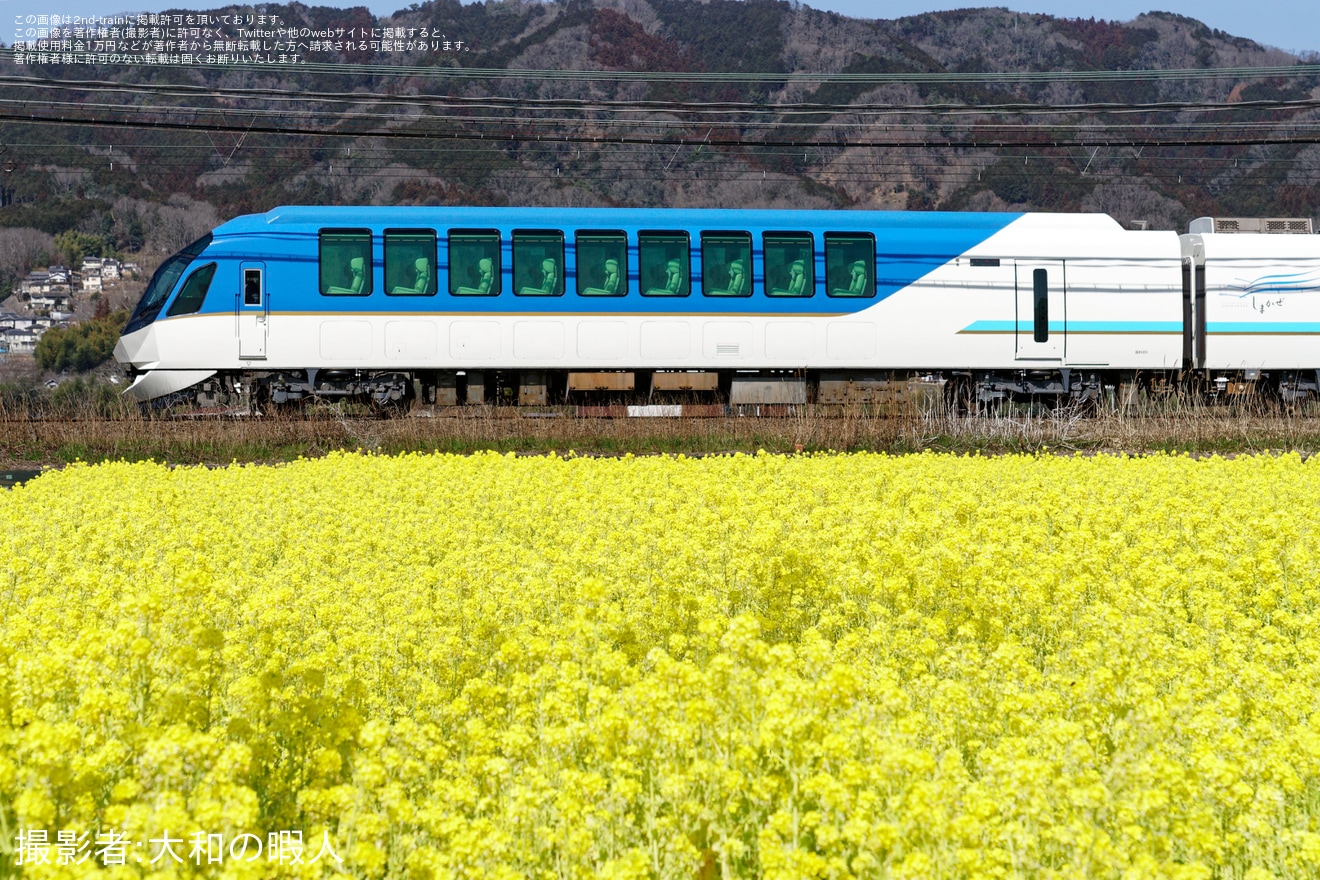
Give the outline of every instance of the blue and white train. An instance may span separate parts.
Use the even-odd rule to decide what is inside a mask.
[[[1294,400],[1320,395],[1320,235],[1226,234],[1227,221],[1197,220],[1189,233],[1126,230],[1108,216],[1095,214],[400,207],[281,207],[225,223],[160,265],[125,328],[114,353],[132,374],[131,395],[141,401],[186,397],[206,406],[250,396],[278,403],[318,396],[367,398],[381,404],[408,401],[418,391],[435,403],[476,403],[503,394],[534,405],[592,389],[643,396],[660,391],[708,392],[732,403],[835,402],[862,397],[896,376],[935,375],[961,403],[1016,398],[1095,400],[1109,387],[1195,375],[1210,389],[1248,385]]]

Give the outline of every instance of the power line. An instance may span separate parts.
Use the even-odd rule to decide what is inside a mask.
[[[940,132],[994,132],[1045,133],[1055,136],[1070,133],[1092,136],[1090,143],[1116,132],[1152,132],[1257,131],[1278,132],[1293,129],[1307,130],[1320,127],[1313,120],[1180,122],[1127,122],[1105,121],[1063,122],[1014,122],[979,119],[968,122],[938,122]],[[157,114],[162,117],[180,117],[191,129],[212,130],[231,124],[248,128],[259,118],[289,120],[317,126],[317,131],[325,131],[324,113],[257,108],[251,109],[205,108],[97,103],[95,110],[101,113]],[[462,117],[460,121],[471,130],[480,125],[527,128],[529,133],[539,129],[579,128],[585,124],[625,130],[689,130],[690,125],[679,120],[659,118],[616,120],[585,120],[558,116],[474,115]],[[813,132],[833,128],[874,128],[882,125],[887,132],[922,132],[936,127],[936,122],[852,119],[823,124],[779,121],[771,119],[712,124],[709,128],[739,132],[765,130]],[[365,111],[338,116],[339,124],[377,121],[388,125],[436,123],[452,126],[455,118],[420,115],[401,117],[396,114]],[[86,111],[86,101],[44,101],[42,118],[50,119],[56,110]],[[27,99],[0,98],[0,107],[27,108],[33,103]],[[771,141],[721,134],[722,139],[750,146]],[[347,129],[348,133],[369,136],[378,133],[385,137],[393,128],[378,129]],[[77,115],[78,122],[97,118]],[[828,136],[813,143],[829,143]]]
[[[290,92],[286,89],[226,88],[182,84],[124,83],[95,80],[70,80],[0,75],[0,86],[94,92],[123,92],[138,96],[203,97],[219,100],[250,100],[383,107],[430,107],[446,110],[490,110],[631,114],[721,115],[731,113],[784,116],[850,113],[867,115],[922,114],[956,115],[1125,114],[1241,112],[1293,112],[1320,109],[1320,99],[1201,102],[1177,101],[1153,102],[1088,102],[1069,104],[1028,102],[899,104],[867,102],[788,102],[772,104],[726,101],[625,101],[588,99],[410,94],[406,95],[365,95],[349,92]]]
[[[70,149],[82,150],[115,149],[131,149],[141,152],[190,152],[209,155],[230,144],[200,143],[191,144],[181,143],[143,143],[127,144],[122,142],[111,144],[82,143],[62,145]],[[283,153],[290,149],[288,145],[245,142],[242,148],[244,153]],[[404,143],[389,145],[388,155],[408,154],[423,155],[434,153],[431,148]],[[489,155],[489,149],[479,147],[457,144],[445,152],[446,158],[458,155],[474,156]],[[870,158],[850,160],[845,157],[852,154],[842,148],[830,147],[843,158],[830,159],[831,166],[840,163],[867,166],[874,164]],[[796,150],[784,149],[768,149],[756,155],[770,158],[800,159],[802,155]],[[1147,154],[1116,157],[1107,154],[1108,159],[1120,158],[1124,161],[1168,161],[1170,156]],[[17,148],[29,147],[49,150],[53,145],[47,141],[6,141],[7,146]],[[1248,161],[1238,157],[1204,156],[1195,161],[1231,164]],[[360,144],[354,146],[353,160],[370,155],[375,148]],[[960,163],[956,157],[939,160],[940,167],[957,167]],[[673,153],[658,153],[658,146],[648,153],[664,160]],[[1264,158],[1255,161],[1259,164],[1289,160]],[[654,146],[648,145],[624,145],[631,150]],[[966,163],[968,167],[980,167],[984,162]],[[536,145],[551,147],[556,145],[540,142]],[[994,156],[1005,156],[1004,151],[997,151]],[[1021,154],[1011,158],[1024,158]]]
[[[144,118],[110,118],[93,116],[80,106],[59,114],[0,112],[0,121],[49,125],[81,125],[98,127],[178,131],[203,131],[311,137],[406,139],[596,145],[619,144],[646,144],[672,146],[695,146],[699,144],[721,148],[785,147],[799,149],[813,147],[896,147],[988,149],[1011,147],[1043,149],[1073,146],[1095,146],[1141,148],[1166,146],[1199,147],[1297,145],[1320,143],[1320,127],[1292,134],[1243,132],[1234,138],[1215,135],[1225,128],[1221,125],[1200,129],[1208,133],[1199,136],[1193,131],[1161,137],[1128,135],[1117,132],[1096,132],[1090,139],[1076,136],[1089,132],[1082,127],[1035,130],[1018,126],[1001,129],[1021,132],[1019,137],[972,137],[957,139],[929,134],[888,139],[835,137],[831,140],[788,138],[747,139],[727,136],[701,138],[660,133],[652,134],[525,133],[509,127],[502,131],[467,131],[442,128],[357,130],[311,126],[257,124],[254,119],[265,114],[247,110],[223,114],[251,116],[254,120],[246,124],[218,119],[204,123]],[[142,110],[129,104],[116,109]]]
[[[642,101],[423,94],[366,95],[340,91],[291,92],[287,90],[1,75],[0,121],[130,131],[171,131],[209,138],[213,134],[238,136],[245,154],[309,148],[304,144],[266,145],[260,138],[352,139],[354,150],[381,150],[370,162],[327,156],[311,170],[342,164],[352,175],[386,180],[426,178],[433,171],[391,168],[391,164],[444,150],[445,173],[454,174],[453,163],[498,151],[517,164],[492,172],[536,181],[589,182],[590,169],[608,168],[612,179],[656,181],[660,152],[695,151],[679,166],[712,180],[752,181],[770,171],[786,184],[809,176],[830,185],[974,174],[1013,156],[1043,163],[1017,172],[1030,180],[1077,159],[1068,150],[1183,151],[1162,160],[1212,175],[1203,185],[1255,188],[1278,185],[1241,179],[1251,169],[1279,160],[1259,158],[1236,175],[1214,151],[1320,144],[1320,100],[1037,103],[1011,100],[994,103],[784,102],[665,100]],[[893,84],[1074,82],[1320,76],[1320,64],[1283,67],[1169,71],[1078,71],[987,74],[719,74],[715,80],[692,74],[644,74],[647,81],[746,83],[836,82],[869,85]],[[641,75],[617,71],[519,71],[314,64],[279,68],[279,73],[373,77],[409,74],[427,81],[483,79],[511,84],[528,79],[633,81]],[[155,150],[152,167],[190,169],[227,159],[212,139],[208,145],[118,144],[139,157]],[[1100,165],[1128,167],[1151,158],[1102,156]],[[875,152],[904,154],[904,162],[890,166],[873,157]],[[273,73],[271,66],[224,66],[209,69]],[[540,152],[535,162],[557,161],[553,172],[525,164]],[[1098,180],[1108,179],[1088,161],[1081,173]],[[1297,172],[1289,186],[1313,186],[1312,178]],[[232,104],[260,102],[268,106],[196,106],[209,101]],[[588,152],[588,158],[565,159],[568,149]],[[131,100],[107,103],[98,95],[122,95]],[[202,153],[194,159],[177,152],[186,148]],[[187,100],[189,107],[161,102]]]
[[[268,63],[152,65],[164,69],[201,69],[271,73],[275,72],[342,76],[507,81],[591,81],[688,83],[730,85],[827,83],[850,84],[928,84],[1069,83],[1261,78],[1320,77],[1320,64],[1303,64],[1249,67],[1175,69],[960,72],[934,71],[876,72],[816,71],[757,72],[737,71],[651,71],[477,68],[456,66],[422,65],[353,64],[333,62],[308,62],[295,65],[273,65]],[[15,48],[0,49],[0,60],[14,60]]]
[[[1070,161],[1092,167],[1097,175],[1104,167],[1144,168],[1149,176],[1170,165],[1177,164],[1245,173],[1257,168],[1290,165],[1292,160],[1269,156],[1215,155],[1190,156],[1170,152],[1168,148],[1139,155],[1093,148],[1089,150],[1062,149],[1046,155],[1036,151],[946,150],[936,157],[905,156],[900,160],[876,158],[872,152],[843,150],[821,160],[818,171],[835,175],[840,172],[883,173],[898,169],[907,174],[931,172],[983,172],[995,166],[1019,165],[1015,174],[1054,174],[1059,162]],[[235,145],[207,140],[204,144],[83,144],[67,146],[69,150],[92,150],[95,157],[118,164],[151,162],[152,167],[210,167],[217,172],[230,165],[246,169],[255,159],[251,156],[232,162],[225,152]],[[605,150],[574,151],[574,155],[558,154],[542,145],[529,145],[508,155],[511,163],[534,159],[538,163],[555,162],[559,174],[587,173],[602,168],[618,171],[636,170],[652,176],[655,166],[675,159],[673,151],[651,145],[610,146]],[[372,146],[358,142],[351,149],[317,150],[313,170],[329,164],[359,172],[410,162],[432,151],[409,143]],[[676,166],[712,170],[727,168],[746,170],[747,159],[765,164],[748,172],[758,174],[769,172],[796,179],[795,171],[775,169],[776,163],[801,161],[798,151],[766,151],[749,154],[683,154]],[[245,143],[244,152],[256,154],[263,161],[300,158],[306,149],[273,144]],[[444,170],[451,172],[456,164],[490,155],[488,150],[461,144],[445,154]],[[38,146],[47,151],[47,165],[59,168],[59,157],[49,155],[49,144],[16,142],[13,147]],[[419,177],[431,173],[425,165],[406,167],[402,173]],[[492,173],[521,173],[526,167],[511,164],[505,168],[492,169]],[[113,148],[133,149],[133,156],[116,159]]]

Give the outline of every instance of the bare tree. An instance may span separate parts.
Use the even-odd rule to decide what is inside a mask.
[[[22,227],[20,228],[0,228],[0,282],[12,281],[23,276],[41,261],[48,259],[54,250],[54,240],[51,235],[33,228]]]
[[[1081,210],[1104,212],[1126,225],[1139,220],[1145,220],[1151,229],[1178,229],[1186,219],[1187,211],[1183,205],[1158,193],[1150,180],[1136,180],[1131,182],[1115,182],[1099,184],[1082,200]]]
[[[148,222],[146,232],[148,249],[155,249],[163,253],[173,253],[199,238],[218,224],[218,217],[215,207],[205,202],[199,202],[181,194],[171,196],[168,203],[157,208]]]

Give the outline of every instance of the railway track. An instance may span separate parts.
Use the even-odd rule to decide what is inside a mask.
[[[921,413],[874,407],[849,407],[821,405],[632,404],[532,406],[448,406],[418,405],[406,411],[384,412],[362,407],[360,411],[344,412],[331,407],[310,406],[302,409],[195,408],[167,410],[117,416],[24,415],[20,417],[0,417],[0,425],[45,424],[76,424],[255,421],[277,424],[281,422],[375,422],[399,420],[456,420],[479,421],[666,419],[672,420],[821,418],[836,419],[855,417],[902,419],[920,417]]]

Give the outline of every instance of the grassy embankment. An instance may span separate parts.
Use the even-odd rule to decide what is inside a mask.
[[[954,416],[937,409],[893,415],[857,409],[806,408],[775,418],[576,418],[566,410],[547,409],[531,417],[512,408],[466,408],[381,419],[356,411],[318,404],[291,414],[205,419],[150,416],[125,408],[91,417],[91,412],[0,409],[0,467],[58,466],[77,460],[154,460],[177,464],[288,461],[341,449],[395,454],[412,451],[470,452],[487,449],[531,453],[573,450],[582,455],[656,454],[715,454],[738,451],[884,451],[901,454],[926,450],[991,454],[1034,451],[1223,454],[1246,454],[1268,450],[1320,451],[1320,417],[1313,409],[1293,415],[1246,406],[1207,407],[1188,405],[1086,416],[1075,412],[1015,412],[993,416]]]

